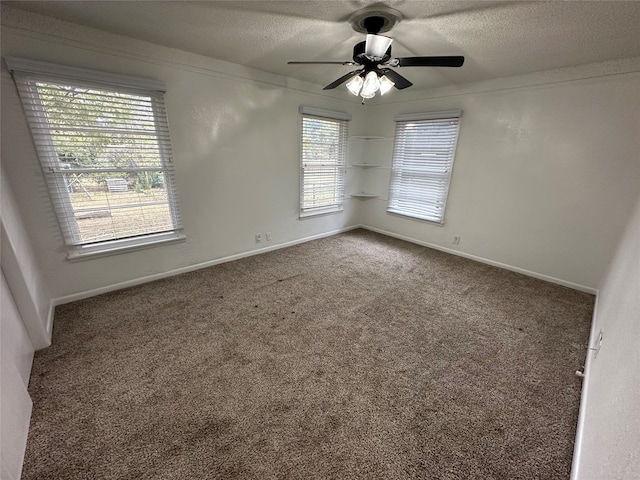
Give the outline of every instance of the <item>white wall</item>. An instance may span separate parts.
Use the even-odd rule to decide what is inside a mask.
[[[308,93],[318,87],[220,61],[74,25],[2,6],[2,56],[15,56],[156,79],[166,82],[166,99],[174,153],[178,193],[187,238],[186,242],[75,263],[66,260],[63,243],[15,87],[4,65],[2,72],[2,157],[51,294],[58,299],[110,287],[143,278],[266,247],[324,234],[356,225],[356,202],[348,199],[343,213],[302,220],[298,219],[299,191],[299,106],[303,104],[353,113],[350,131],[361,134],[365,125],[364,109],[354,100],[347,101],[345,92],[334,92],[331,96]],[[272,232],[272,242],[255,245],[254,234]]]
[[[583,480],[593,479],[628,480],[640,478],[640,220],[640,198],[600,289],[594,319],[591,347],[596,347],[598,334],[602,330],[602,342],[599,352],[590,350],[583,392],[579,433],[574,462],[573,478]]]
[[[34,350],[48,346],[51,341],[51,326],[52,314],[51,299],[41,277],[39,267],[34,260],[33,250],[25,230],[12,193],[2,169],[0,176],[0,191],[1,207],[0,211],[1,249],[0,318],[0,479],[19,479],[22,466],[32,404],[27,390]]]
[[[161,79],[167,84],[167,103],[176,163],[178,195],[182,208],[187,242],[77,263],[67,262],[61,237],[13,82],[2,66],[2,139],[2,155],[52,297],[64,300],[231,256],[344,229],[361,224],[588,291],[595,291],[632,207],[640,174],[636,136],[640,126],[640,59],[630,59],[427,91],[394,92],[364,108],[341,90],[326,96],[315,86],[227,63],[51,19],[4,6],[2,13],[2,54]],[[395,114],[461,108],[464,112],[445,225],[441,227],[385,213]],[[351,134],[384,135],[390,140],[375,141],[369,158],[385,166],[381,169],[349,170],[347,192],[370,190],[381,198],[363,201],[347,198],[345,213],[304,220],[298,220],[298,105],[303,104],[352,112]],[[254,233],[271,231],[272,244],[255,245]],[[454,234],[463,237],[459,247],[451,244]]]
[[[21,472],[27,437],[32,404],[27,389],[34,351],[3,272],[0,287],[0,361],[0,478],[8,480],[19,480]]]
[[[385,213],[393,140],[374,142],[384,154],[371,157],[386,167],[366,172],[370,179],[367,189],[382,196],[363,203],[361,223],[386,231],[525,271],[564,284],[590,291],[596,289],[632,209],[640,187],[640,73],[640,61],[635,59],[511,78],[460,87],[410,93],[389,103],[370,107],[368,133],[393,138],[395,114],[458,109],[464,110],[444,226],[438,226]],[[452,245],[454,235],[461,236],[460,246]]]
[[[2,477],[13,478],[23,450],[19,443],[7,456],[5,431],[23,441],[30,408],[26,387],[33,348],[47,343],[51,326],[47,312],[49,296],[63,300],[234,255],[255,251],[254,233],[272,231],[274,246],[361,224],[587,290],[597,288],[634,205],[640,186],[640,118],[640,60],[631,59],[425,92],[403,92],[364,107],[342,93],[317,94],[317,86],[19,11],[2,5],[2,54],[163,80],[167,86],[167,103],[187,242],[77,263],[68,263],[59,230],[15,88],[4,64],[2,68],[2,159],[16,199],[9,210],[3,195],[3,244],[10,245],[12,257],[3,253],[2,310]],[[633,380],[639,372],[638,257],[640,212],[636,216],[611,266],[598,302],[597,325],[605,329],[605,343],[587,379],[589,388],[579,478],[632,478],[638,474],[639,387]],[[385,213],[395,114],[459,108],[465,110],[444,227],[440,227]],[[380,200],[347,200],[344,214],[298,220],[298,106],[303,104],[353,113],[352,135],[381,135],[389,138],[354,147],[383,169],[349,170],[347,192],[366,190],[381,195]],[[22,219],[26,233],[11,227],[5,228],[5,218]],[[19,248],[25,234],[33,241],[33,250]],[[463,237],[460,246],[450,244],[454,234]]]
[[[21,215],[16,204],[14,194],[2,167],[0,177],[0,203],[1,209],[0,232],[0,246],[2,269],[10,286],[20,314],[34,349],[40,349],[50,345],[51,341],[53,314],[53,307],[48,289],[44,283],[39,266],[35,261],[35,256],[30,239],[24,227]]]

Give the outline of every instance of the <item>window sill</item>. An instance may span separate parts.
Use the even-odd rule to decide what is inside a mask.
[[[302,219],[317,216],[331,214],[344,212],[342,207],[328,207],[326,208],[321,208],[310,210],[305,212],[301,211],[298,218]]]
[[[183,234],[178,232],[166,232],[168,233],[155,234],[133,239],[118,240],[92,245],[72,247],[67,255],[67,259],[72,262],[76,262],[125,253],[157,246],[185,241],[187,237]]]
[[[398,216],[428,223],[438,226],[444,226],[444,219],[438,219],[430,218],[398,211],[387,209],[387,213]]]

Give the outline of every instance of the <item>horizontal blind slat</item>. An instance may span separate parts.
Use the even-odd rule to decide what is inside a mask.
[[[13,72],[64,237],[67,245],[84,245],[178,230],[182,228],[181,217],[175,196],[175,183],[171,158],[171,146],[163,92],[117,86],[112,87],[33,73]]]
[[[301,142],[301,211],[308,212],[333,207],[337,210],[341,209],[344,195],[345,181],[348,120],[322,117],[302,113]]]
[[[459,118],[448,119],[402,120],[397,122],[387,211],[421,219],[442,223],[444,211],[459,130]]]

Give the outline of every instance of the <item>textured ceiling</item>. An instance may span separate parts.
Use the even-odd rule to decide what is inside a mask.
[[[381,2],[401,12],[403,18],[387,35],[394,37],[393,56],[444,55],[465,55],[466,61],[462,68],[404,68],[399,71],[417,86],[424,88],[469,82],[640,55],[640,2],[602,1],[558,1],[540,2],[518,1],[393,0]],[[222,1],[188,2],[48,1],[2,2],[12,6],[107,31],[236,63],[277,74],[325,85],[354,68],[345,66],[286,65],[288,60],[350,60],[354,44],[364,39],[363,35],[353,31],[347,20],[352,13],[377,2],[349,0],[325,1]]]

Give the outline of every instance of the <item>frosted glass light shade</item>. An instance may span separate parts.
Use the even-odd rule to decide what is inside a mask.
[[[389,91],[395,84],[395,83],[391,81],[388,77],[384,76],[383,76],[379,78],[380,82],[380,94],[383,95]]]
[[[346,86],[351,93],[356,96],[358,96],[364,82],[361,76],[357,75],[346,83]]]
[[[360,94],[363,99],[373,98],[375,96],[375,92],[379,89],[380,85],[380,81],[376,72],[371,71],[366,74]]]
[[[393,41],[390,37],[382,36],[383,35],[368,34],[366,37],[365,54],[378,58],[382,58]]]

